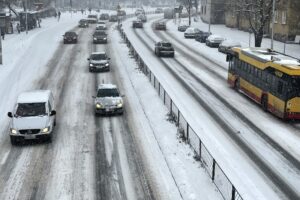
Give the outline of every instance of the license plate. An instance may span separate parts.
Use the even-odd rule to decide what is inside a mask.
[[[34,135],[25,135],[25,139],[35,139],[37,137]]]

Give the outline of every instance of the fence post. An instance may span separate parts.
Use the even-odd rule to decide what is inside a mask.
[[[235,200],[235,192],[236,190],[234,186],[232,184],[232,193],[231,200]]]
[[[151,73],[152,73],[150,69],[149,78],[151,84]]]
[[[202,142],[200,138],[199,139],[199,158],[201,162],[201,160],[202,146]]]
[[[215,175],[215,166],[216,162],[214,158],[213,160],[212,173],[212,181],[214,181]]]
[[[180,112],[178,108],[178,114],[177,112],[178,117],[177,122],[177,126],[179,127],[180,116]]]
[[[186,135],[187,139],[186,137],[188,144],[189,142],[189,124],[187,122],[186,130],[187,128]]]
[[[165,99],[166,93],[164,89],[163,100],[165,106]]]
[[[158,88],[159,86],[158,90],[159,98],[160,96],[160,82],[158,82]]]
[[[155,85],[156,86],[155,82],[156,84],[156,77],[154,76],[154,89],[156,89],[156,88]]]
[[[172,110],[172,99],[170,97],[170,113],[172,114],[173,113]]]

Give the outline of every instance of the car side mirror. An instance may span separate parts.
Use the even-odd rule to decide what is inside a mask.
[[[52,110],[50,114],[50,116],[56,115],[56,111],[54,110]]]
[[[12,112],[9,112],[7,113],[8,117],[12,118],[13,117]]]

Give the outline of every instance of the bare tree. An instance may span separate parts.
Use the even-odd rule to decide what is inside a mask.
[[[194,5],[196,1],[194,0],[179,0],[180,4],[185,7],[188,13],[189,21],[189,27],[191,24],[191,13],[193,6]]]

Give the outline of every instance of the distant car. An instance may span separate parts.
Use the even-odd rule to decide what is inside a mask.
[[[230,53],[231,48],[234,47],[241,47],[241,44],[238,42],[229,40],[225,40],[221,43],[220,44],[218,48],[218,51],[226,54]]]
[[[161,13],[163,13],[163,9],[161,8],[156,8],[155,12],[156,14]]]
[[[88,59],[89,63],[89,71],[92,72],[101,72],[110,71],[110,65],[109,61],[110,59],[106,54],[105,52],[93,52]]]
[[[106,26],[101,24],[97,24],[96,29],[97,30],[106,30]]]
[[[100,84],[97,89],[97,93],[95,99],[95,114],[98,115],[117,114],[123,114],[123,100],[116,85],[110,84]]]
[[[141,20],[142,22],[146,22],[147,20],[147,19],[146,15],[142,14],[141,14],[137,16],[137,19]]]
[[[102,13],[100,16],[100,20],[108,20],[109,18],[109,14],[107,13]]]
[[[118,20],[118,16],[116,15],[112,15],[109,17],[109,21],[112,22],[117,22]]]
[[[167,56],[174,57],[175,53],[174,49],[171,43],[169,42],[164,41],[160,41],[155,44],[155,48],[154,51],[156,55],[160,57],[161,56]]]
[[[105,31],[101,30],[96,30],[93,35],[93,43],[96,44],[103,43],[107,43],[107,35]]]
[[[189,29],[189,25],[179,25],[178,27],[178,31],[183,32],[185,32],[188,27]]]
[[[97,19],[93,18],[87,18],[88,23],[92,24],[96,24],[97,23]]]
[[[76,32],[73,32],[69,31],[71,32],[66,32],[63,36],[63,38],[64,44],[71,43],[77,43],[78,41],[78,34],[77,36]]]
[[[195,38],[195,40],[201,42],[201,43],[205,43],[207,38],[212,34],[209,32],[201,32],[197,34]]]
[[[225,39],[222,37],[218,35],[210,35],[206,40],[206,45],[210,47],[219,47],[220,43],[222,43]]]
[[[12,145],[17,145],[19,141],[24,140],[41,139],[45,139],[51,141],[52,137],[52,133],[56,124],[56,115],[54,99],[52,92],[49,90],[35,90],[21,93],[18,97],[15,104],[12,112],[8,112],[8,115],[11,119],[9,132]]]
[[[184,33],[184,37],[187,38],[195,38],[197,34],[199,34],[201,32],[198,28],[190,27],[189,28],[188,27]]]
[[[138,20],[134,20],[132,23],[132,27],[135,28],[143,28],[143,24],[142,21]]]
[[[155,30],[166,30],[166,23],[164,22],[159,22],[155,23]]]
[[[106,31],[107,27],[107,26],[105,21],[99,21],[98,20],[97,25],[99,25],[103,26]]]
[[[86,19],[82,19],[79,21],[79,25],[77,25],[81,28],[85,28],[89,27],[89,24],[87,20]]]
[[[93,18],[97,20],[98,20],[98,16],[96,15],[91,14],[87,16],[89,17],[87,18]]]
[[[118,12],[118,16],[126,16],[126,11],[125,10],[121,10]]]
[[[136,8],[135,15],[138,16],[140,14],[145,14],[145,12],[142,8],[138,8],[137,10]]]

